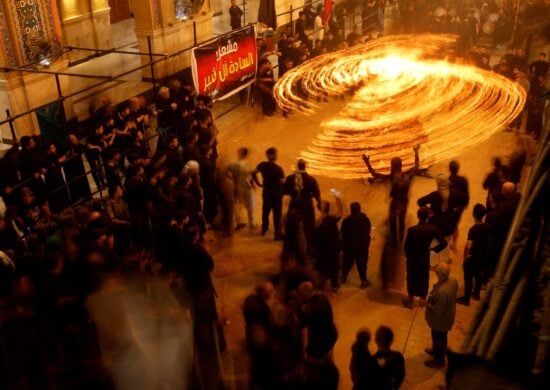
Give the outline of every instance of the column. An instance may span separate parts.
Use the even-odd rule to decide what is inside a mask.
[[[15,1],[0,1],[0,33],[2,37],[0,60],[0,65],[12,67],[25,66],[34,69],[45,66],[37,64],[42,59],[48,59],[48,71],[68,71],[68,61],[62,58],[62,36],[61,21],[55,0],[15,0]],[[17,71],[0,73],[0,102],[4,103],[3,107],[9,108],[13,116],[56,99],[58,95],[55,77],[51,75],[25,73]],[[39,130],[34,112],[15,121],[17,136],[28,134],[37,134]],[[60,83],[64,92],[69,90],[68,85],[69,81],[67,77],[60,77]],[[1,134],[5,138],[12,138],[5,125]],[[66,102],[65,109],[69,116],[72,111],[72,106],[71,102]],[[48,56],[42,56],[45,46],[49,46]],[[5,114],[1,111],[0,118],[5,119]]]
[[[171,54],[193,46],[195,36],[194,29],[195,25],[197,43],[212,38],[212,14],[208,0],[204,2],[195,14],[191,14],[185,19],[178,19],[181,15],[176,8],[182,3],[178,0],[144,0],[133,3],[136,28],[136,34],[141,52],[148,52],[148,37],[150,37],[153,53]],[[155,70],[155,78],[161,78],[179,72],[190,66],[190,50],[182,54],[156,65]],[[143,76],[146,80],[151,78],[150,68],[148,67],[143,70]],[[146,56],[141,56],[142,64],[147,64],[150,59]]]

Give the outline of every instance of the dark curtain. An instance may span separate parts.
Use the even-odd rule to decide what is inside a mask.
[[[276,30],[277,25],[276,18],[275,4],[275,0],[260,0],[258,15],[258,21]]]
[[[65,150],[67,146],[67,140],[65,132],[65,125],[66,121],[62,102],[55,102],[36,111],[36,113],[41,135],[44,140],[52,141],[57,146],[58,150]]]

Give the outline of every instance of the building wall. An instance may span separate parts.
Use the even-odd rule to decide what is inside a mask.
[[[88,48],[109,49],[113,48],[111,35],[110,8],[107,0],[58,0],[59,4],[62,21],[64,40],[64,46],[70,46]],[[74,62],[85,58],[91,54],[89,51],[73,51],[68,54],[69,61]]]

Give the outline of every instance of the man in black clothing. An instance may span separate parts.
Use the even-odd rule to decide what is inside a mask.
[[[164,166],[176,175],[180,174],[183,164],[182,160],[180,156],[178,148],[179,148],[179,143],[178,139],[176,135],[170,135],[167,139],[167,148],[164,153],[165,159]]]
[[[42,200],[46,200],[48,196],[46,186],[42,177],[47,171],[45,157],[41,150],[37,147],[37,143],[34,137],[24,136],[20,140],[20,144],[22,148],[21,152],[19,155],[19,166],[22,182],[28,181],[28,185],[34,192],[36,196]]]
[[[261,101],[263,114],[266,116],[272,116],[276,111],[276,104],[275,100],[273,96],[273,87],[275,83],[272,66],[270,61],[266,58],[261,60],[258,64],[258,68],[256,84]]]
[[[291,198],[288,211],[295,210],[301,212],[303,216],[304,232],[307,242],[311,239],[315,223],[315,212],[312,201],[314,198],[317,202],[317,208],[320,208],[321,202],[320,190],[316,179],[308,174],[305,170],[307,165],[304,159],[299,159],[297,166],[297,171],[291,175],[287,176],[283,185],[283,195],[289,195]]]
[[[468,236],[464,251],[464,259],[463,263],[464,273],[464,295],[457,299],[457,303],[469,306],[471,297],[479,301],[482,282],[482,276],[483,262],[487,259],[491,234],[491,227],[483,221],[486,214],[486,207],[478,203],[473,207],[473,215],[476,223],[469,229]]]
[[[225,342],[223,333],[215,326],[218,319],[215,297],[215,292],[211,277],[214,266],[213,259],[201,242],[200,233],[200,228],[192,225],[186,232],[190,240],[181,249],[181,256],[185,259],[182,263],[182,274],[186,289],[193,302],[193,306],[195,350],[198,356],[195,361],[197,368],[201,373],[205,388],[220,388],[220,375],[217,357],[218,349],[215,341],[214,332],[218,333],[221,350]]]
[[[501,191],[495,190],[490,195],[491,210],[487,213],[486,222],[491,226],[492,232],[488,253],[487,262],[484,264],[483,277],[485,283],[493,276],[495,269],[505,243],[507,235],[512,223],[513,218],[521,197],[521,194],[517,192],[515,184],[511,182],[503,182]]]
[[[463,176],[457,175],[460,167],[458,161],[452,160],[449,165],[450,176],[448,178],[450,183],[449,187],[451,191],[457,191],[463,194],[464,196],[463,198],[464,206],[461,211],[468,205],[470,197],[469,193],[469,189],[468,180]],[[455,228],[452,239],[452,248],[456,248],[456,244],[458,240],[458,228]],[[459,213],[457,224],[459,223],[462,212]]]
[[[539,56],[538,60],[535,61],[530,64],[529,65],[529,73],[535,77],[533,78],[536,78],[540,76],[545,77],[547,76],[549,69],[549,64],[546,60],[546,53],[540,53]]]
[[[234,30],[239,28],[242,26],[241,22],[241,18],[243,14],[243,12],[241,8],[236,4],[236,0],[231,0],[231,5],[229,9],[230,19],[230,24],[232,29]]]
[[[343,206],[338,193],[334,193],[337,209],[336,213],[330,214],[330,203],[326,201],[322,202],[321,211],[323,216],[320,222],[315,228],[309,245],[308,250],[315,259],[314,268],[319,273],[319,279],[318,284],[320,289],[323,289],[327,279],[331,280],[331,286],[335,294],[338,290],[339,286],[339,254],[341,250],[341,241],[338,227],[338,223],[342,216],[343,212]]]
[[[361,205],[357,202],[353,202],[350,206],[350,210],[351,214],[344,219],[341,226],[342,245],[343,253],[343,269],[341,279],[342,284],[346,283],[348,275],[355,261],[361,282],[360,288],[367,288],[371,283],[366,279],[368,255],[371,238],[371,223],[366,214],[361,212]]]
[[[376,354],[374,354],[374,358],[379,368],[376,372],[379,376],[372,383],[376,385],[372,388],[383,390],[394,390],[400,388],[405,376],[405,367],[403,355],[399,352],[390,349],[394,337],[393,332],[389,327],[384,326],[380,326],[376,332],[375,340],[377,345],[378,350]]]
[[[517,67],[523,72],[527,71],[526,70],[528,65],[527,61],[527,57],[525,56],[525,52],[523,48],[521,47],[517,47],[515,51],[515,54],[513,58],[513,62],[512,67]]]
[[[303,308],[299,314],[301,323],[304,329],[307,333],[307,341],[306,352],[308,356],[318,357],[327,355],[331,352],[336,342],[338,336],[336,327],[334,323],[332,308],[330,302],[323,293],[315,292],[312,282],[306,281],[300,284],[297,289],[297,296]]]
[[[198,161],[200,168],[199,175],[200,173],[200,183],[203,193],[203,214],[207,223],[212,224],[216,216],[218,203],[217,197],[218,193],[216,167],[211,158],[212,149],[207,143],[200,146],[201,156]]]
[[[467,179],[463,176],[458,175],[458,173],[460,166],[458,162],[454,160],[450,162],[449,167],[450,174],[449,179],[450,185],[450,189],[459,191],[465,195],[466,205],[468,204],[469,200],[469,187]]]
[[[430,251],[439,252],[447,247],[447,242],[442,234],[436,226],[427,223],[430,211],[427,207],[420,207],[417,213],[417,216],[419,221],[418,225],[413,226],[408,229],[404,247],[406,259],[407,283],[408,298],[403,298],[402,303],[407,307],[412,309],[415,295],[419,297],[423,300],[427,295],[429,287]],[[431,248],[431,242],[436,239],[439,243],[435,247]]]
[[[306,43],[307,46],[310,47],[311,43],[305,31],[306,27],[306,16],[304,12],[300,10],[299,14],[299,18],[296,22],[295,27],[295,31],[302,43]]]
[[[450,188],[450,180],[441,174],[436,176],[438,190],[434,191],[429,194],[418,199],[417,203],[419,207],[430,206],[431,213],[428,222],[436,226],[441,234],[449,240],[456,230],[461,215],[466,204],[466,195],[463,193]],[[440,261],[447,261],[449,258],[445,258]]]
[[[268,281],[265,281],[260,283],[256,286],[255,293],[246,297],[243,307],[243,312],[245,321],[247,346],[253,351],[255,342],[259,342],[258,337],[268,332],[270,315],[270,309],[269,304],[274,295],[274,287],[272,283]]]
[[[272,147],[266,150],[266,156],[268,160],[260,163],[252,173],[252,177],[254,181],[258,186],[263,188],[262,195],[262,221],[261,234],[265,235],[269,226],[269,214],[273,210],[273,222],[275,233],[275,240],[282,240],[281,227],[283,185],[285,177],[283,170],[276,162],[278,156],[276,148]],[[257,174],[261,173],[263,180],[262,184],[259,182]]]

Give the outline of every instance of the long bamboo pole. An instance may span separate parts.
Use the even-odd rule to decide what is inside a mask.
[[[488,360],[493,360],[498,352],[503,341],[508,332],[513,320],[515,319],[520,303],[522,300],[528,280],[528,274],[526,273],[517,285],[511,297],[504,315],[494,336],[492,337],[492,341],[484,357]]]

